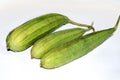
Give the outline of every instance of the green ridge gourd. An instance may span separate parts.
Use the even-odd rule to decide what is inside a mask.
[[[56,13],[48,13],[50,14],[46,14],[42,16],[32,19],[19,26],[13,30],[9,33],[6,40],[7,49],[9,52],[9,50],[14,52],[18,52],[23,51],[30,47],[32,45],[33,45],[34,42],[41,38],[42,38],[47,35],[54,31],[58,28],[61,27],[61,26],[66,24],[69,23],[80,26],[85,26],[90,28],[91,27],[90,25],[82,24],[77,23],[72,21],[67,17],[63,15]]]
[[[57,48],[53,49],[44,55],[41,60],[41,67],[48,69],[51,69],[59,67],[64,65],[72,61],[81,57],[85,55],[89,52],[91,51],[101,44],[111,36],[113,35],[113,34],[116,30],[118,26],[120,19],[120,15],[117,21],[117,22],[113,28],[109,28],[109,29],[102,30],[88,34],[84,36],[71,41],[70,42],[63,45]]]
[[[42,57],[46,53],[52,49],[64,44],[81,36],[87,31],[91,30],[89,29],[75,28],[71,28],[73,29],[69,29],[63,30],[49,34],[50,35],[46,36],[43,38],[37,41],[33,46],[31,50],[31,58],[38,58],[38,59]]]

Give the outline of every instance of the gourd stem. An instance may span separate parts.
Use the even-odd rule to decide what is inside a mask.
[[[119,16],[116,23],[114,27],[115,29],[116,30],[119,24],[120,20],[120,14]]]
[[[95,31],[95,30],[93,26],[93,21],[91,25],[78,23],[71,20],[69,20],[69,24],[70,23],[74,25],[85,27],[89,27],[88,28],[93,30],[94,33]]]

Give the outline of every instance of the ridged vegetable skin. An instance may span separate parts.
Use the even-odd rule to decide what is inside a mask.
[[[42,38],[47,35],[54,31],[58,28],[65,24],[70,23],[74,25],[82,26],[90,28],[92,28],[92,26],[90,25],[75,23],[77,22],[72,21],[67,17],[63,15],[56,13],[51,13],[44,15],[33,19],[26,22],[13,30],[8,34],[6,41],[7,46],[7,50],[10,50],[15,52],[19,52],[24,50],[30,47],[35,42],[39,39]],[[93,29],[94,31],[94,28]]]
[[[8,34],[6,41],[7,45],[7,49],[15,52],[23,51],[24,50],[31,46],[35,41],[49,34],[50,33],[63,25],[68,23],[69,19],[66,17],[60,14],[54,13],[50,13],[52,14],[47,14],[33,19],[26,22],[13,30]]]
[[[103,30],[91,33],[79,38],[69,42],[70,43],[67,43],[60,47],[54,49],[45,54],[42,58],[41,63],[41,67],[48,69],[56,68],[66,64],[72,61],[85,55],[89,52],[91,51],[101,44],[111,36],[114,32],[118,26],[120,19],[120,15],[119,17],[116,24],[113,28]]]
[[[79,37],[83,35],[86,31],[91,30],[89,29],[75,28],[71,28],[73,29],[69,29],[63,30],[49,34],[49,35],[37,41],[33,46],[31,50],[31,58],[41,58],[45,54],[52,49],[62,45],[66,43]]]

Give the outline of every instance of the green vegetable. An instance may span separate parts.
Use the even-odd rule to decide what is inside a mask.
[[[116,29],[117,29],[120,19],[120,15],[115,26],[112,28],[107,29],[91,33],[86,35],[82,37],[80,37],[74,40],[70,41],[70,42],[63,45],[57,48],[53,49],[47,53],[42,57],[41,63],[41,67],[48,69],[56,68],[66,64],[85,55],[89,52],[91,51],[101,44],[111,36],[112,36]]]
[[[52,49],[64,44],[72,40],[74,40],[74,39],[79,37],[83,35],[85,32],[90,30],[91,29],[86,29],[76,28],[72,28],[74,29],[69,29],[63,30],[56,32],[52,33],[49,35],[37,41],[33,46],[31,52],[31,58],[38,58],[38,59],[42,57],[43,56],[45,56],[43,55]]]
[[[35,42],[39,39],[44,37],[45,36],[49,34],[55,30],[63,25],[67,24],[68,23],[69,23],[80,26],[88,26],[86,27],[91,28],[91,26],[89,25],[76,23],[72,21],[67,17],[63,15],[55,13],[49,13],[51,14],[47,14],[33,19],[26,22],[13,30],[8,34],[6,41],[7,46],[7,50],[10,50],[15,52],[19,52],[24,50],[30,47]]]

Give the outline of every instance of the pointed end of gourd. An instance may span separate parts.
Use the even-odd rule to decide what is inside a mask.
[[[7,51],[9,51],[16,52],[12,50],[8,48],[7,47]]]
[[[34,58],[31,54],[31,59],[35,59]]]
[[[39,64],[41,68],[48,69],[45,65],[44,61],[43,60],[42,58],[40,63],[41,64]]]
[[[34,57],[32,53],[31,52],[31,57],[30,55],[31,59],[38,59]]]
[[[35,58],[32,53],[31,51],[31,59],[34,59]]]
[[[41,68],[49,70],[53,68],[49,68],[45,67],[41,62],[40,65]]]
[[[36,57],[32,55],[31,54],[31,59],[41,59],[41,57]]]
[[[31,59],[34,59],[33,52],[33,48],[32,46],[31,53],[31,57],[30,55]]]
[[[6,49],[7,47],[7,51],[12,51],[7,43]]]
[[[119,16],[116,23],[114,27],[115,29],[116,30],[119,24],[120,20],[120,14]]]
[[[8,48],[7,51],[11,51],[12,50]]]
[[[5,44],[7,44],[6,47],[7,51],[11,51],[11,50],[8,43]]]
[[[42,65],[42,60],[41,63],[38,65],[42,68],[44,68],[43,63]]]

